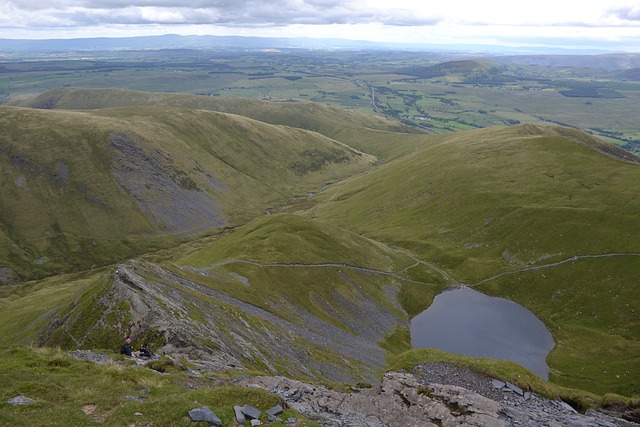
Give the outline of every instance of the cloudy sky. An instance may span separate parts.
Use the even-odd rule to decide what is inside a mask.
[[[0,38],[77,38],[101,36],[115,37],[124,36],[172,34],[193,35],[227,35],[334,38],[397,42],[488,44],[515,46],[539,46],[601,48],[612,50],[640,52],[640,0],[538,0],[534,1],[492,0],[245,0],[0,0]]]

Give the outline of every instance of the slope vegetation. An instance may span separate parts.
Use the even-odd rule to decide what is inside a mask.
[[[241,223],[290,198],[316,190],[325,184],[368,169],[377,159],[316,133],[287,127],[270,125],[243,117],[209,111],[156,107],[121,108],[81,112],[2,107],[0,118],[0,201],[0,266],[4,283],[49,273],[81,269],[127,257],[155,247],[161,247],[188,236]]]
[[[65,88],[48,91],[20,105],[33,108],[56,109],[96,109],[127,106],[142,106],[147,105],[209,110],[241,115],[271,124],[282,125],[314,131],[358,148],[354,143],[361,138],[337,139],[338,134],[347,129],[365,129],[406,133],[421,133],[413,128],[376,116],[364,114],[356,111],[336,108],[313,102],[273,102],[239,98],[229,99],[177,93],[154,93],[112,88],[108,89]]]
[[[419,265],[409,256],[335,227],[295,215],[272,215],[257,220],[223,235],[200,240],[196,242],[81,276],[68,276],[63,280],[51,278],[29,287],[15,285],[7,288],[1,316],[2,343],[21,342],[69,348],[117,348],[123,336],[131,335],[135,342],[148,342],[158,352],[187,356],[217,371],[242,368],[306,378],[347,382],[372,380],[385,363],[384,342],[396,344],[396,351],[408,348],[407,316],[400,303],[405,285],[420,286],[424,292],[434,294],[445,285],[439,273],[424,265]],[[31,305],[36,298],[41,304]]]
[[[0,169],[1,183],[0,279],[7,283],[60,271],[74,271],[126,259],[116,266],[2,288],[0,339],[74,348],[113,347],[126,335],[151,342],[156,348],[198,359],[215,370],[242,368],[322,380],[350,381],[373,378],[389,354],[408,349],[408,319],[425,308],[443,287],[458,282],[517,301],[534,311],[553,332],[557,346],[549,357],[552,382],[600,393],[615,392],[629,396],[640,393],[640,315],[636,273],[640,268],[640,243],[635,236],[640,206],[640,168],[634,156],[581,132],[557,127],[516,126],[434,136],[407,133],[381,120],[310,104],[266,104],[243,100],[224,101],[187,95],[67,89],[49,93],[33,105],[47,110],[6,107],[1,110]]]
[[[422,149],[411,156],[391,162],[366,175],[352,179],[317,196],[312,215],[377,240],[408,249],[424,259],[435,260],[461,282],[498,295],[506,296],[530,308],[542,318],[555,335],[558,345],[550,356],[551,380],[600,392],[614,390],[626,394],[639,392],[640,318],[636,273],[640,265],[640,245],[635,234],[640,206],[640,165],[625,160],[590,136],[561,128],[519,126],[453,134]]]

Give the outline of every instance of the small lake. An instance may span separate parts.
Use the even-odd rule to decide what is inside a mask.
[[[436,348],[450,353],[514,361],[530,370],[547,380],[549,369],[546,363],[546,357],[555,345],[552,335],[546,327],[531,311],[516,303],[506,299],[487,296],[470,288],[463,287],[448,289],[436,296],[431,306],[412,320],[410,329],[412,348]]]

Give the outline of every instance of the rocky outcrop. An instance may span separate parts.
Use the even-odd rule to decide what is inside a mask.
[[[239,386],[266,390],[281,397],[281,403],[263,411],[255,407],[238,402],[233,406],[234,418],[238,424],[243,425],[250,421],[252,426],[276,421],[297,425],[296,418],[283,419],[279,417],[287,407],[294,410],[326,427],[507,427],[512,426],[537,427],[639,427],[639,424],[621,418],[621,413],[601,412],[590,409],[584,414],[578,412],[566,402],[544,398],[508,382],[495,379],[466,367],[439,362],[432,362],[416,367],[413,373],[403,372],[388,372],[375,386],[368,388],[353,388],[349,393],[333,390],[323,386],[303,382],[280,376],[247,377],[233,382]],[[209,408],[203,407],[189,411],[189,417],[194,421],[207,421],[216,425],[216,418]],[[101,363],[101,355],[88,351],[75,351],[70,353],[74,358]],[[29,399],[19,397],[7,402],[17,404],[34,403]],[[123,396],[127,400],[146,401],[147,397]],[[190,375],[202,376],[190,370]],[[140,393],[149,393],[146,389]]]
[[[121,133],[113,133],[109,140],[112,157],[112,174],[122,188],[132,196],[140,209],[157,228],[181,235],[189,235],[223,225],[227,219],[215,197],[215,193],[225,188],[212,177],[201,172],[197,172],[200,176],[200,186],[191,176],[197,173],[193,171],[184,172],[174,165],[169,155],[163,153],[158,149],[153,153],[147,153],[131,139]]]
[[[437,384],[431,384],[426,388],[410,373],[387,373],[378,387],[354,393],[344,393],[282,377],[258,377],[240,382],[244,386],[261,388],[282,396],[289,407],[319,421],[322,425],[335,427],[358,426],[378,427],[391,426],[413,426],[428,427],[465,425],[470,426],[503,426],[507,425],[499,418],[500,405],[496,402],[461,387]]]
[[[289,407],[302,413],[328,427],[451,427],[458,426],[473,427],[541,426],[566,427],[630,427],[639,425],[609,415],[591,410],[586,414],[580,414],[564,402],[546,399],[532,393],[518,393],[507,387],[498,389],[490,378],[477,374],[476,378],[466,378],[462,369],[457,377],[471,385],[476,384],[480,389],[492,391],[493,398],[484,396],[478,392],[458,385],[429,382],[422,376],[404,372],[391,372],[386,374],[376,387],[346,393],[281,377],[258,377],[240,381],[241,386],[260,388],[280,395]],[[451,373],[459,368],[447,365]]]
[[[18,277],[16,273],[11,268],[5,267],[0,267],[0,285],[10,285],[15,283],[18,282]]]
[[[355,287],[360,297],[356,302],[337,295],[331,305],[327,303],[327,311],[337,322],[332,324],[290,301],[286,295],[279,296],[277,306],[267,301],[259,306],[216,290],[211,280],[227,280],[239,286],[246,286],[234,276],[204,277],[200,283],[192,271],[172,270],[147,262],[133,260],[119,266],[105,281],[103,294],[78,296],[70,311],[52,313],[48,324],[40,335],[38,345],[73,345],[83,349],[106,346],[98,340],[103,336],[116,342],[110,345],[115,349],[126,336],[131,336],[135,346],[147,340],[155,354],[169,354],[175,357],[189,359],[203,371],[250,368],[276,375],[302,376],[309,379],[348,382],[369,381],[376,378],[376,371],[385,365],[385,352],[377,344],[398,325],[406,327],[407,321],[359,289],[356,283],[345,279],[344,284]],[[66,338],[72,334],[72,339],[64,342],[50,341],[58,335]],[[116,335],[112,338],[97,332],[105,330]],[[80,312],[83,303],[87,313]]]

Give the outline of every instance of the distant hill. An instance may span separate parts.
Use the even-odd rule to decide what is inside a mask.
[[[208,110],[240,115],[271,124],[288,126],[317,132],[358,148],[358,142],[362,138],[356,134],[361,131],[395,132],[421,134],[419,130],[381,117],[311,102],[275,102],[238,98],[229,99],[197,95],[174,93],[154,93],[121,89],[111,89],[64,88],[48,91],[32,99],[15,103],[17,105],[43,109],[96,109],[114,107],[131,107],[149,105]]]
[[[265,49],[300,49],[393,50],[443,52],[482,52],[493,52],[561,54],[572,53],[570,49],[550,47],[514,47],[494,45],[466,44],[462,43],[452,44],[407,43],[378,42],[332,38],[319,38],[297,37],[290,38],[274,37],[226,36],[186,36],[171,34],[154,36],[78,38],[72,39],[45,39],[41,40],[25,39],[0,39],[0,49],[7,54],[48,54],[75,51],[82,52],[120,50],[179,49],[231,50],[236,49],[260,50]],[[579,49],[580,53],[592,54],[608,52],[603,50]]]
[[[430,67],[431,69],[445,73],[464,73],[481,72],[500,69],[505,69],[505,67],[498,63],[493,61],[483,59],[481,60],[463,60],[443,62]]]
[[[501,83],[514,80],[514,77],[509,75],[507,66],[496,61],[484,59],[469,59],[443,62],[438,64],[421,67],[416,67],[400,70],[400,74],[407,74],[415,76],[419,78],[431,78],[458,75],[463,81],[489,83]]]
[[[617,54],[581,55],[523,55],[501,56],[491,58],[505,64],[514,64],[533,65],[549,67],[569,67],[576,68],[580,67],[595,68],[613,71],[618,70],[625,70],[635,68],[640,68],[640,54],[623,53]]]
[[[627,69],[623,71],[619,72],[618,77],[619,77],[626,80],[633,81],[640,81],[640,67],[637,68]]]
[[[30,40],[26,39],[0,39],[0,49],[6,52],[44,52],[73,51],[135,50],[158,49],[207,49],[211,50],[224,49],[263,49],[280,47],[303,48],[320,47],[326,45],[327,41],[318,41],[306,38],[277,38],[230,36],[185,36],[170,34],[165,35],[129,37],[110,37]],[[333,43],[352,47],[361,46],[376,46],[372,43],[334,40]]]

